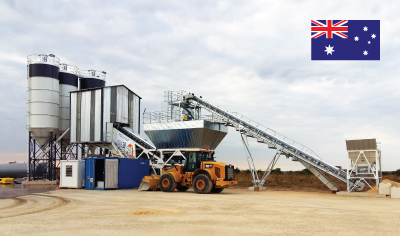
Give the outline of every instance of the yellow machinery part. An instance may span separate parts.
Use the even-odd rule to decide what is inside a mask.
[[[15,178],[0,178],[0,184],[12,184],[14,179]]]
[[[139,187],[139,191],[150,191],[150,190],[154,191],[158,189],[159,187],[158,183],[159,183],[160,176],[153,174],[149,175],[151,176],[146,176],[143,178]]]

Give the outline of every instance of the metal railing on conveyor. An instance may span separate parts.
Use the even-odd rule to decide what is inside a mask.
[[[115,127],[116,129],[143,147],[143,148],[148,149],[156,149],[156,147],[151,144],[137,135],[138,134],[135,134],[133,130],[128,127],[116,126]]]
[[[308,148],[294,141],[283,136],[279,136],[275,131],[268,129],[264,130],[240,118],[238,114],[234,115],[215,106],[189,93],[184,96],[183,102],[189,103],[192,106],[198,106],[210,112],[215,116],[220,117],[217,119],[229,126],[235,127],[237,131],[250,137],[256,138],[258,142],[267,144],[271,148],[279,150],[286,155],[293,158],[297,158],[325,172],[342,181],[347,183],[347,176],[346,172],[324,161],[315,154]],[[363,189],[366,184],[359,183],[357,188]],[[350,184],[354,186],[354,183]]]

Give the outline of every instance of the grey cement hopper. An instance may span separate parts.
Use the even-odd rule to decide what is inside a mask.
[[[228,130],[225,125],[203,120],[194,120],[190,121],[166,122],[144,124],[144,130],[146,134],[158,149],[183,148],[193,149],[194,148],[215,150],[226,135]]]

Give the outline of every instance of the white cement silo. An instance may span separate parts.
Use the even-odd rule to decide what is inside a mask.
[[[59,93],[60,98],[59,115],[59,131],[57,136],[61,135],[69,128],[70,124],[70,92],[78,90],[78,86],[79,80],[78,78],[79,70],[78,68],[72,65],[64,64],[60,64],[59,77]],[[66,135],[62,138],[65,140],[69,140],[69,135]]]
[[[28,101],[27,128],[31,133],[31,135],[40,146],[43,149],[45,145],[50,139],[50,137],[56,135],[59,129],[59,59],[53,55],[36,54],[28,56]]]
[[[102,71],[102,72],[94,70],[81,70],[80,73],[79,77],[80,79],[80,84],[79,89],[81,90],[94,88],[103,87],[105,86],[106,74],[106,72]]]

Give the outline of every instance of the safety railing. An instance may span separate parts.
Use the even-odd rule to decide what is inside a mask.
[[[80,71],[82,70],[77,67],[72,65],[61,63],[60,66],[60,72],[66,72],[71,73],[76,75],[80,75]]]
[[[60,59],[56,57],[52,54],[47,55],[45,54],[32,54],[34,55],[29,55],[27,58],[28,64],[35,63],[40,63],[38,62],[59,66],[60,62]]]
[[[92,70],[81,70],[79,71],[79,75],[83,78],[93,78],[100,79],[105,81],[106,79],[106,72],[104,71],[98,71],[94,70],[90,69]]]

